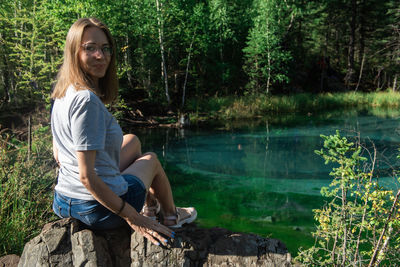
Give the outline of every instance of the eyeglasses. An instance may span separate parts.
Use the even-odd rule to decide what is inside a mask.
[[[107,56],[111,56],[113,53],[112,47],[108,45],[105,45],[102,47],[101,48],[94,44],[82,44],[81,47],[83,47],[84,51],[88,53],[89,54],[93,54],[97,51],[101,50],[103,54],[103,55]]]

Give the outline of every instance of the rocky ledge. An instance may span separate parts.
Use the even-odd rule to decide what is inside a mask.
[[[74,219],[63,219],[45,225],[41,233],[26,244],[18,266],[108,266],[213,266],[291,266],[291,257],[285,245],[280,240],[264,238],[253,234],[235,233],[222,228],[201,229],[194,224],[188,225],[176,231],[176,238],[170,241],[168,246],[155,246],[139,235],[127,228],[122,228],[110,231],[93,231],[86,229]]]

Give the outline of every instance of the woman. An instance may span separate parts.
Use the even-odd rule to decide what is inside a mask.
[[[195,220],[197,214],[195,208],[175,208],[171,188],[167,177],[154,153],[141,154],[140,142],[135,135],[123,135],[121,128],[103,104],[111,103],[116,97],[118,88],[115,61],[115,46],[108,28],[98,20],[93,18],[78,19],[71,27],[66,38],[63,64],[58,74],[57,83],[51,97],[55,100],[52,113],[53,153],[60,167],[53,205],[53,209],[59,217],[74,217],[93,229],[108,229],[118,227],[125,223],[157,245],[168,242],[161,234],[171,237],[175,234],[169,227],[176,228]],[[154,220],[161,207],[162,224]]]

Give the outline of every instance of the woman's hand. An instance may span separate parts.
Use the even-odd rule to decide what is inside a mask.
[[[135,232],[139,233],[148,239],[155,245],[160,245],[160,241],[163,245],[167,245],[168,239],[166,238],[174,238],[175,234],[172,230],[156,221],[137,213],[135,209],[128,204],[124,210],[123,214],[129,214],[127,217],[121,216],[126,220],[129,225]],[[163,234],[164,236],[160,235]]]
[[[96,151],[76,151],[77,155],[80,177],[82,183],[94,197],[100,203],[111,211],[115,213],[121,208],[121,198],[114,193],[97,175],[94,170],[94,166]],[[168,241],[166,238],[160,235],[161,233],[167,237],[174,237],[174,232],[166,226],[162,225],[155,221],[141,215],[130,205],[126,203],[123,209],[119,212],[119,216],[126,220],[131,228],[150,240],[154,245],[160,245],[160,242],[166,245]]]
[[[175,233],[169,228],[161,224],[156,221],[142,215],[137,212],[131,205],[127,204],[121,212],[121,217],[125,219],[129,226],[135,231],[139,233],[151,241],[154,245],[160,245],[160,242],[167,246],[168,241],[165,237],[160,234],[162,234],[168,237],[174,238]]]

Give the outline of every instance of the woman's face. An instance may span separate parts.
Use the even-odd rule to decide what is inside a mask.
[[[112,50],[107,38],[104,32],[100,29],[96,27],[90,27],[85,29],[82,37],[81,46],[79,52],[79,57],[80,65],[84,72],[91,77],[96,86],[98,86],[98,80],[104,76],[110,63]]]

